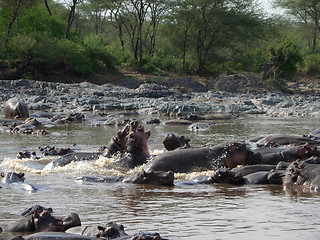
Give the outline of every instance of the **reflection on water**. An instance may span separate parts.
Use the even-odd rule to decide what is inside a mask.
[[[35,161],[15,159],[15,155],[22,150],[37,150],[39,146],[49,145],[59,147],[71,147],[76,150],[87,151],[95,151],[102,145],[106,145],[111,137],[117,130],[113,127],[89,127],[84,124],[80,124],[48,129],[56,134],[49,136],[37,136],[11,135],[7,133],[0,133],[1,171],[13,170],[26,172],[26,181],[37,185],[40,191],[32,193],[6,188],[1,188],[0,226],[5,227],[19,218],[18,213],[25,208],[35,204],[39,204],[53,208],[56,215],[61,216],[71,212],[78,212],[84,225],[113,221],[123,224],[129,234],[140,231],[158,232],[164,237],[172,239],[246,239],[290,239],[298,237],[302,239],[315,239],[320,229],[319,222],[320,213],[316,210],[320,207],[319,195],[301,192],[290,189],[283,190],[281,186],[242,186],[238,187],[227,185],[202,185],[194,186],[177,184],[173,187],[165,187],[116,183],[81,183],[74,181],[75,177],[91,174],[121,175],[124,173],[103,168],[110,159],[102,158],[95,161],[81,162],[71,164],[51,172],[41,172],[41,166],[51,160],[51,158]],[[217,143],[225,141],[244,140],[259,136],[278,133],[303,135],[310,132],[319,126],[314,125],[318,118],[274,118],[262,116],[246,116],[236,120],[216,122],[209,131],[196,132],[187,130],[187,126],[149,125],[144,127],[151,130],[151,136],[149,142],[150,151],[154,154],[160,154],[163,150],[162,140],[167,133],[174,133],[185,136],[191,140],[190,144],[194,147],[200,146],[209,142]],[[202,173],[182,174],[176,177],[179,180],[191,178],[196,175],[209,174],[209,172]],[[144,116],[144,120],[150,120],[149,116]],[[135,172],[140,169],[135,169],[129,173]]]

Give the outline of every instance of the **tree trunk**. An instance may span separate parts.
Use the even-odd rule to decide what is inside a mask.
[[[67,26],[66,35],[66,39],[69,39],[70,32],[71,28],[74,18],[74,16],[77,3],[78,5],[78,0],[73,0],[73,5],[71,7],[68,19]]]
[[[23,0],[18,0],[17,3],[16,9],[15,9],[12,20],[9,22],[7,35],[9,36],[12,28],[12,26],[14,22],[18,16],[19,8],[20,10],[21,2]]]
[[[52,16],[51,11],[48,4],[47,0],[44,0],[45,5],[47,9],[50,16]]]

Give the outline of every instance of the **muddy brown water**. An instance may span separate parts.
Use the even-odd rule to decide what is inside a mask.
[[[15,156],[21,150],[34,150],[41,157],[38,146],[70,147],[79,151],[95,151],[102,145],[106,145],[110,138],[117,131],[117,127],[89,126],[85,123],[61,126],[49,129],[53,134],[49,136],[21,135],[14,135],[7,133],[0,133],[0,172],[23,171],[26,175],[26,182],[33,184],[40,190],[33,193],[17,189],[0,188],[1,199],[0,210],[0,226],[5,227],[17,220],[21,211],[35,204],[53,208],[55,215],[62,216],[72,212],[78,213],[84,225],[99,224],[111,221],[123,224],[128,234],[143,231],[160,233],[162,237],[173,239],[296,239],[319,239],[320,197],[318,193],[285,190],[279,186],[246,185],[242,186],[220,185],[177,185],[173,187],[165,187],[116,183],[80,183],[75,181],[75,177],[86,175],[122,175],[137,172],[140,168],[125,172],[105,169],[105,165],[113,159],[101,158],[96,161],[87,161],[74,163],[52,171],[42,171],[43,164],[52,160],[52,158],[45,158],[40,161],[26,160],[18,160]],[[216,121],[209,131],[188,131],[187,126],[145,125],[145,129],[151,129],[151,136],[148,142],[150,152],[155,155],[164,151],[162,141],[167,132],[185,136],[191,140],[190,144],[194,147],[198,147],[209,142],[216,143],[227,141],[238,141],[271,134],[292,134],[299,135],[306,134],[319,127],[319,117],[284,117],[278,118],[256,115],[250,115],[234,120]],[[197,175],[210,174],[210,172],[195,172],[188,174],[176,174],[176,181],[189,179]],[[152,116],[140,116],[141,121],[149,120]],[[161,117],[162,123],[167,118]]]

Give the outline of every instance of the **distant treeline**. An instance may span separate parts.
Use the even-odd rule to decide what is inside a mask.
[[[320,20],[313,17],[315,10],[320,15],[320,4],[318,0],[278,0],[277,4],[288,9],[288,16],[272,16],[262,11],[249,0],[84,0],[1,0],[0,5],[0,60],[21,77],[44,80],[54,73],[93,77],[97,72],[114,71],[128,67],[143,72],[164,75],[172,73],[217,75],[222,73],[249,72],[259,73],[265,78],[289,78],[300,70],[316,76],[320,71],[320,57],[318,40],[320,28]]]

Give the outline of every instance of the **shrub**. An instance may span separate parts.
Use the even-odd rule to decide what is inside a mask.
[[[316,53],[314,54],[310,54],[306,56],[305,55],[304,62],[304,67],[305,71],[309,73],[310,74],[314,75],[318,75],[320,72],[320,53]]]
[[[278,43],[273,43],[269,46],[268,51],[268,56],[267,61],[262,65],[263,77],[266,78],[270,77],[279,78],[284,78],[289,77],[295,74],[297,70],[298,63],[302,62],[302,57],[297,46],[293,40],[287,38]]]

